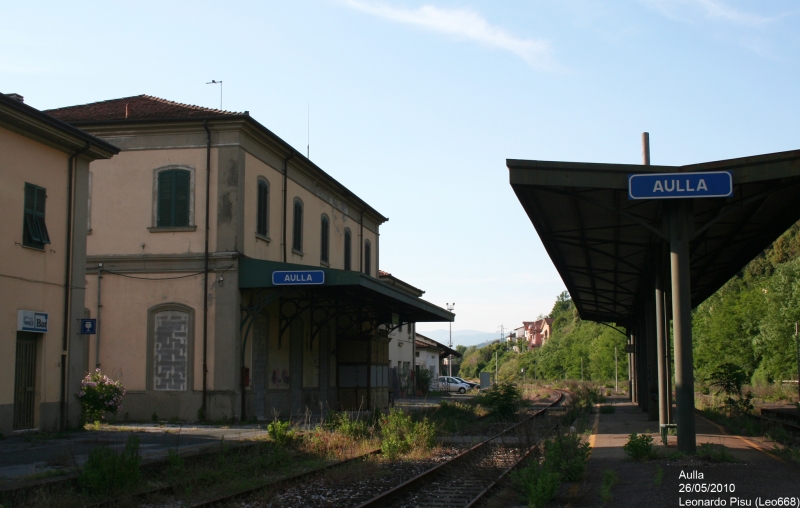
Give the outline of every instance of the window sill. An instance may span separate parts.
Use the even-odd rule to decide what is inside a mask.
[[[40,252],[46,252],[44,245],[41,247],[23,244],[20,245],[24,248]]]
[[[90,228],[91,229],[87,229],[87,233],[85,234],[90,235],[92,234],[92,229]]]
[[[292,253],[298,255],[302,257],[304,256],[304,252],[296,249],[294,248],[292,248]]]
[[[260,233],[255,233],[256,240],[260,240],[266,242],[266,243],[270,243],[271,241],[270,237],[266,235],[258,234]]]
[[[185,232],[196,231],[197,226],[193,225],[192,226],[172,227],[148,227],[147,229],[152,233],[181,232]]]
[[[321,266],[330,267],[330,263],[328,261],[320,260],[320,264]]]

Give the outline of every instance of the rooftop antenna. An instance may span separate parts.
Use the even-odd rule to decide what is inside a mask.
[[[212,81],[205,83],[208,84],[219,84],[220,86],[220,105],[219,109],[222,110],[222,86],[223,82],[220,80],[221,81],[212,80]]]

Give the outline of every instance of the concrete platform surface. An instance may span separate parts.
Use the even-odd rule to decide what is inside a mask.
[[[670,435],[668,448],[661,444],[658,421],[649,421],[647,413],[642,413],[636,405],[621,399],[610,399],[616,413],[594,415],[594,431],[589,440],[593,448],[586,474],[581,482],[562,484],[557,498],[548,506],[559,507],[648,507],[652,508],[694,506],[800,506],[800,468],[798,464],[785,461],[771,453],[774,444],[764,439],[729,435],[722,428],[698,415],[696,419],[697,444],[711,443],[725,446],[736,462],[716,462],[692,456],[677,457],[677,438]],[[645,462],[635,462],[628,459],[622,447],[633,432],[650,434],[654,439],[660,458]],[[619,482],[609,490],[611,498],[604,501],[601,497],[601,488],[606,471],[613,471]]]
[[[170,449],[182,453],[191,453],[215,446],[219,446],[222,441],[238,441],[266,435],[266,425],[221,426],[209,426],[141,424],[107,425],[98,431],[73,432],[59,437],[43,433],[16,434],[0,440],[0,488],[8,487],[17,482],[56,473],[84,463],[91,449],[100,444],[123,448],[130,435],[136,434],[140,440],[140,455],[144,461],[153,460],[166,456]]]

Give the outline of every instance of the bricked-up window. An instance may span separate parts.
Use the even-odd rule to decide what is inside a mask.
[[[258,180],[257,212],[257,234],[264,236],[267,236],[268,232],[268,203],[269,191],[267,182],[263,180]]]
[[[325,263],[329,263],[329,220],[326,215],[322,215],[321,220],[321,245],[320,258],[321,262]]]
[[[351,270],[351,233],[349,229],[344,229],[344,270]]]
[[[45,244],[50,244],[49,236],[45,222],[45,212],[46,190],[33,184],[26,183],[24,191],[24,213],[23,236],[23,245],[43,249]]]
[[[153,366],[153,389],[163,391],[184,391],[188,390],[189,326],[189,313],[175,310],[160,311],[154,315]]]
[[[190,225],[190,204],[191,176],[188,170],[162,170],[158,175],[158,202],[157,227],[185,227]]]
[[[303,203],[297,198],[295,198],[294,203],[293,230],[293,235],[292,248],[294,252],[302,253],[303,245],[302,237],[303,233]]]

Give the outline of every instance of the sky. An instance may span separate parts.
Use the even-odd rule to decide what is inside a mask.
[[[652,164],[682,165],[800,148],[800,4],[794,1],[668,0],[451,1],[363,0],[230,1],[40,2],[32,0],[3,5],[5,22],[0,37],[0,92],[22,94],[27,104],[46,109],[143,94],[209,107],[220,107],[220,86],[205,83],[222,80],[222,109],[244,111],[298,149],[325,170],[389,219],[380,229],[380,268],[425,291],[424,299],[441,306],[455,302],[454,330],[495,332],[548,313],[564,285],[509,184],[505,159],[522,159],[641,164],[641,132],[650,132]],[[441,323],[419,323],[420,332],[445,328]]]

